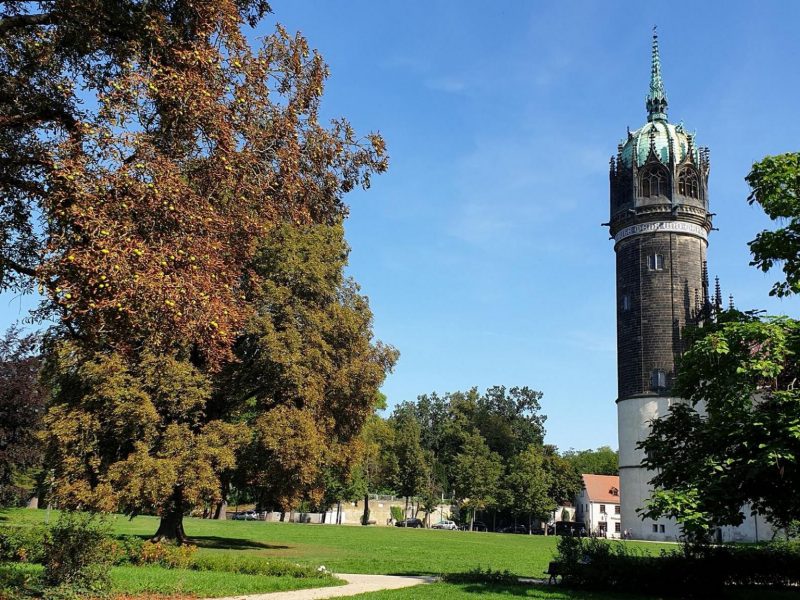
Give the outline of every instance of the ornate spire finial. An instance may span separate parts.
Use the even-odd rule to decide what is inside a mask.
[[[668,102],[661,74],[661,69],[657,33],[656,28],[654,25],[653,32],[651,73],[649,92],[646,99],[646,105],[648,113],[648,121],[660,120],[667,121],[667,116],[666,112]]]

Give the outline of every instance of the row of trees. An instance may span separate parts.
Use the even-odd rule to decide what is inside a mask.
[[[373,415],[363,433],[365,453],[360,467],[367,490],[398,495],[417,499],[417,509],[428,515],[444,497],[454,499],[473,519],[476,512],[491,509],[503,519],[548,519],[557,506],[573,499],[581,485],[580,474],[586,472],[617,473],[617,453],[606,447],[593,451],[569,451],[560,455],[555,447],[543,444],[545,416],[540,413],[541,393],[528,388],[495,386],[480,394],[476,388],[440,396],[435,393],[419,396],[417,401],[399,404],[387,420]],[[368,516],[368,498],[365,498],[365,520]]]
[[[288,507],[299,497],[321,497],[329,474],[350,472],[364,422],[375,408],[380,385],[397,358],[395,349],[372,341],[371,314],[355,283],[342,276],[348,255],[341,225],[348,212],[342,197],[388,167],[386,148],[379,134],[357,135],[344,119],[322,124],[317,118],[328,68],[302,35],[291,35],[279,26],[254,49],[244,34],[271,10],[265,0],[45,0],[34,3],[3,0],[0,9],[0,291],[37,292],[43,297],[34,319],[50,325],[40,341],[10,333],[2,344],[0,482],[12,497],[42,457],[49,499],[64,508],[156,513],[162,517],[157,537],[183,539],[182,515],[193,506],[221,504],[232,484],[257,486],[264,497]]]

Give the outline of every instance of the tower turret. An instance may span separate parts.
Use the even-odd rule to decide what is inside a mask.
[[[643,506],[650,493],[648,482],[652,475],[641,466],[642,455],[635,445],[649,434],[649,421],[665,414],[670,404],[678,400],[672,396],[676,360],[684,350],[683,327],[697,317],[699,297],[706,301],[708,293],[704,283],[706,252],[712,217],[708,210],[708,150],[697,146],[694,134],[688,132],[682,123],[672,124],[667,121],[667,98],[663,81],[657,36],[654,30],[649,92],[646,98],[647,122],[637,130],[628,132],[610,165],[610,231],[616,255],[618,380],[618,414],[622,517],[622,527],[643,539],[663,539],[678,536],[674,522],[642,522],[635,510]]]

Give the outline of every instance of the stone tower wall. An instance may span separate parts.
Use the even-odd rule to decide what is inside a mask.
[[[618,354],[618,387],[620,399],[643,395],[665,395],[672,386],[675,373],[675,361],[683,350],[683,328],[695,313],[697,299],[702,296],[703,282],[703,266],[706,256],[706,241],[694,236],[667,232],[632,236],[619,242],[616,246]],[[664,370],[666,386],[662,389],[654,391],[651,380],[652,372],[657,369]],[[663,267],[656,270],[650,262],[657,255],[663,257]]]

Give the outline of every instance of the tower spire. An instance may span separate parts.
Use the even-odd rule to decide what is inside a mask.
[[[648,121],[651,122],[656,120],[667,121],[667,106],[668,102],[661,74],[661,69],[657,31],[654,25],[653,32],[651,74],[649,90],[646,100],[646,105],[648,113]]]

